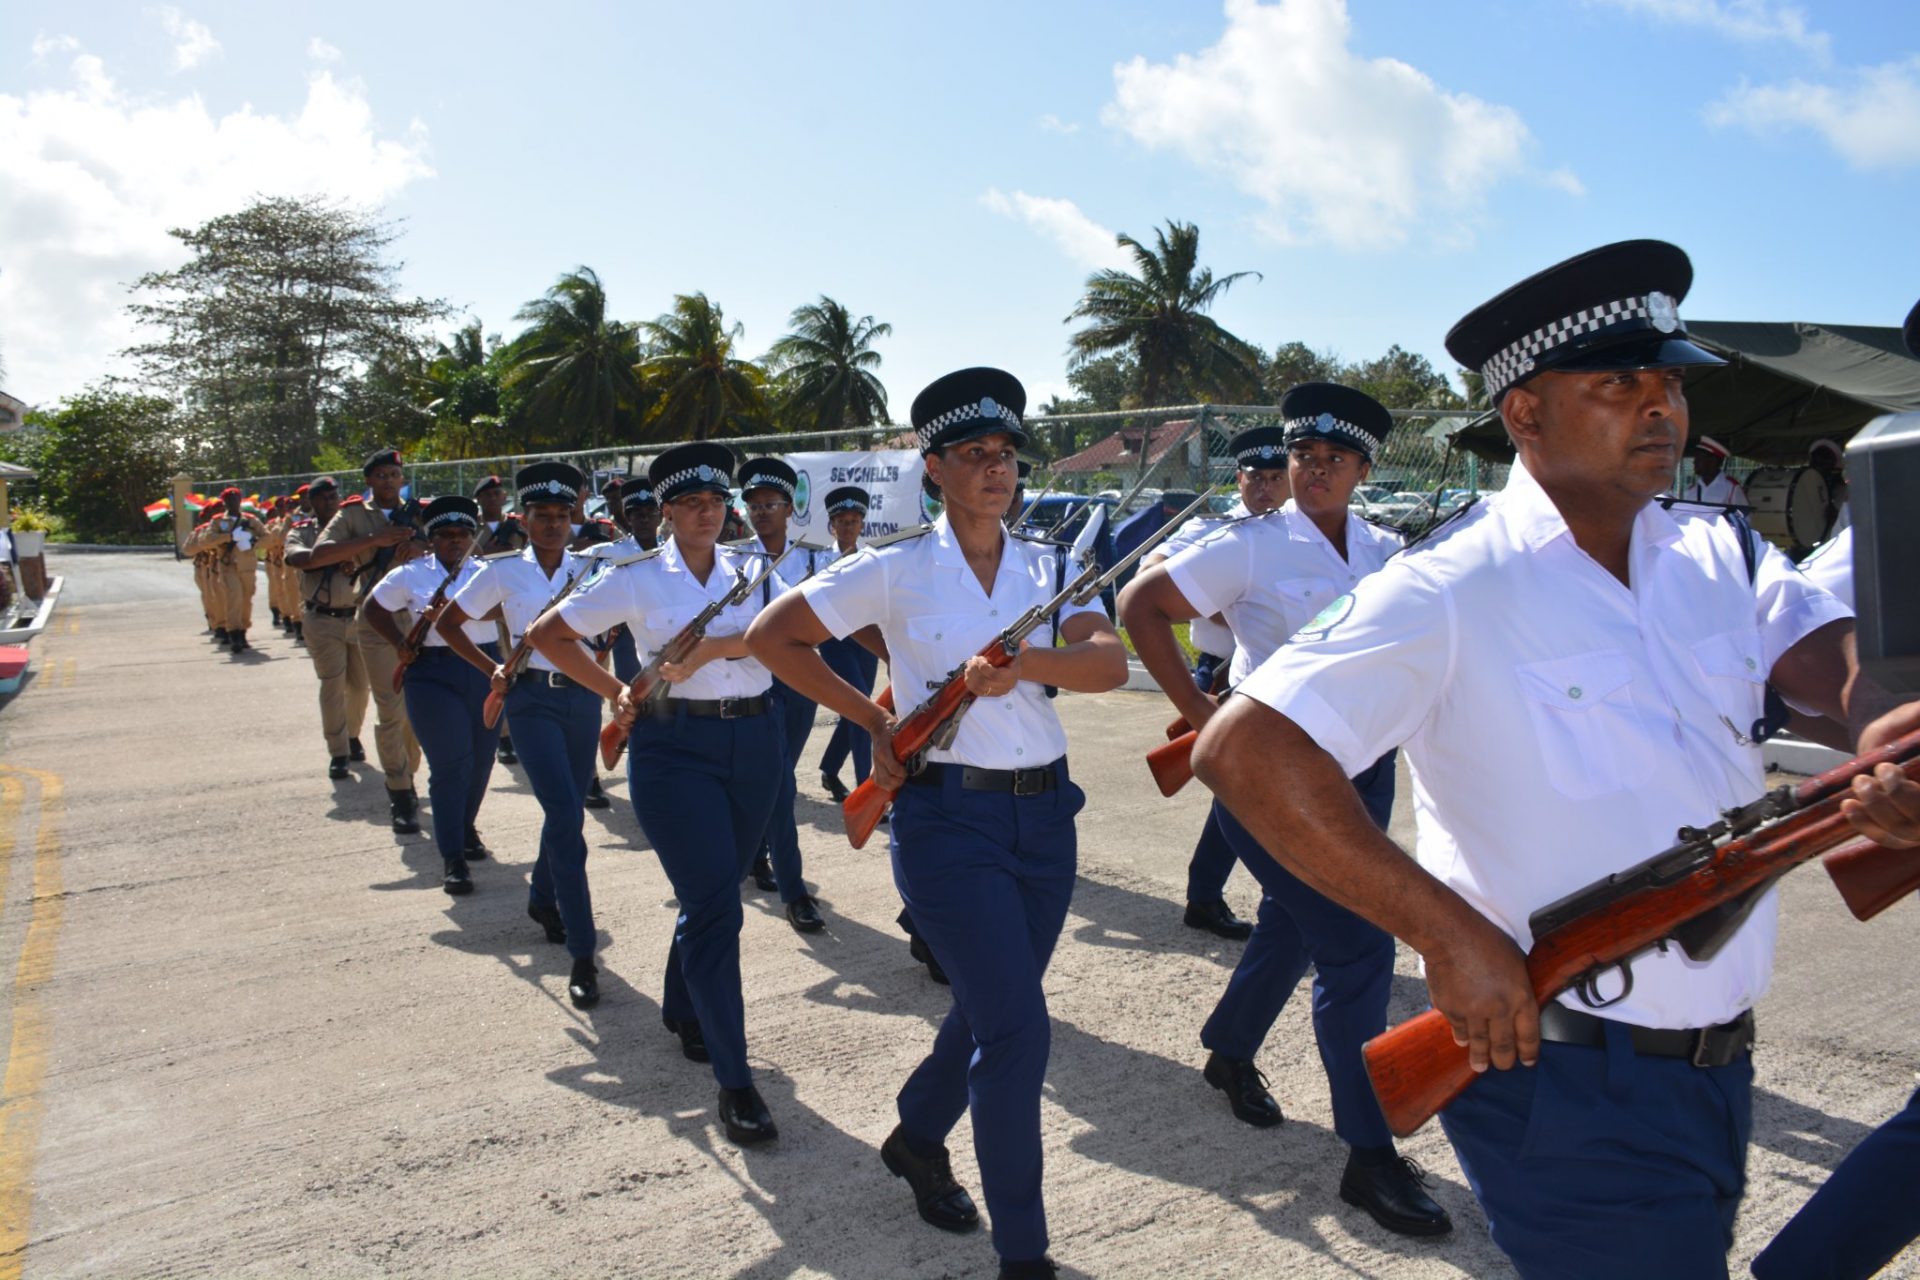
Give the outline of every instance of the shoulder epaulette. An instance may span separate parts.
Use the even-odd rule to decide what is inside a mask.
[[[297,528],[310,527],[316,525],[317,521],[311,516],[302,515],[294,518],[289,525],[290,528]]]
[[[1071,543],[1020,530],[1009,530],[1010,535],[1023,541],[1034,545],[1051,548],[1071,547]]]
[[[879,549],[931,534],[933,525],[929,523],[903,529],[870,541],[866,545],[866,549]]]
[[[518,558],[521,554],[521,550],[513,549],[490,553],[477,558],[483,561],[491,561],[509,558]]]
[[[365,501],[364,495],[360,494],[353,494],[341,500],[340,507],[344,508],[351,505],[364,505]]]
[[[1427,528],[1417,535],[1407,539],[1401,551],[1410,551],[1430,541],[1437,535],[1460,522],[1467,514],[1479,505],[1481,498],[1477,495],[1470,498],[1453,511],[1437,520]]]
[[[634,554],[618,557],[609,555],[593,556],[589,558],[605,562],[609,568],[617,568],[655,558],[664,552],[664,545],[648,550],[640,551]]]
[[[757,549],[752,544],[757,540],[753,537],[749,537],[721,543],[720,545],[736,551],[753,551]]]

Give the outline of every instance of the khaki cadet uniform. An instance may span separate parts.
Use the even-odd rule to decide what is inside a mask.
[[[356,618],[352,636],[362,658],[376,710],[376,749],[389,791],[411,792],[422,754],[407,719],[404,698],[394,690],[392,679],[399,655],[360,618]],[[388,523],[386,515],[357,497],[347,499],[319,537],[317,546],[349,542],[373,535]],[[336,578],[347,578],[342,594],[356,610],[375,584],[375,575],[366,571],[376,554],[368,552],[339,563]]]
[[[209,630],[224,631],[226,624],[224,597],[216,592],[214,584],[213,563],[215,552],[201,546],[201,534],[205,525],[200,525],[191,530],[183,547],[184,552],[192,557],[194,581],[200,595]]]
[[[265,522],[267,534],[260,547],[265,569],[270,608],[285,620],[298,616],[289,581],[290,573],[284,563],[286,541],[290,520],[284,515],[278,515]]]
[[[242,514],[229,525],[229,516],[218,516],[196,530],[189,542],[189,550],[210,552],[213,581],[212,595],[224,599],[224,626],[230,631],[245,632],[251,626],[251,610],[258,579],[257,549],[266,536],[265,527],[257,517]],[[249,534],[251,545],[244,550],[237,546],[233,533],[242,528]]]
[[[369,696],[368,673],[353,637],[355,613],[352,588],[344,566],[329,566],[316,570],[289,570],[297,579],[297,592],[301,605],[302,632],[320,683],[319,697],[322,726],[330,757],[349,757],[350,739],[358,737],[364,722]],[[299,516],[287,530],[286,549],[308,551],[318,543],[322,529],[311,516]]]

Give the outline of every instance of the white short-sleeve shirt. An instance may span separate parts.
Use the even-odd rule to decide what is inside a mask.
[[[1799,566],[1806,577],[1851,607],[1855,604],[1853,573],[1853,529],[1849,525],[1812,552]]]
[[[766,565],[763,554],[724,544],[715,548],[715,563],[704,584],[686,567],[676,541],[669,537],[658,551],[628,564],[610,564],[562,605],[559,616],[581,635],[596,634],[626,623],[644,664],[712,602],[723,599],[736,585],[740,573],[752,581]],[[699,700],[747,697],[765,693],[771,687],[772,675],[755,658],[709,661],[685,681],[667,687],[666,697]],[[707,637],[718,638],[742,634],[764,605],[762,589],[756,589],[744,600],[722,611],[706,628]],[[787,589],[776,574],[766,582],[767,600],[776,599]]]
[[[436,557],[430,555],[417,558],[388,572],[370,592],[370,598],[390,612],[408,612],[416,621],[431,604],[442,583],[449,581],[447,572]],[[446,597],[453,598],[479,572],[481,561],[469,556],[462,563],[447,588]],[[497,635],[491,623],[469,622],[462,626],[465,633],[476,645],[496,641]],[[422,648],[445,647],[447,643],[434,628],[428,628]]]
[[[862,549],[798,587],[821,622],[839,639],[870,625],[878,625],[887,647],[897,710],[903,717],[944,685],[951,674],[1030,608],[1045,604],[1058,593],[1062,547],[1002,533],[1003,548],[991,595],[983,590],[943,514],[925,534]],[[1066,736],[1043,686],[1023,679],[1006,697],[978,698],[962,719],[951,749],[928,751],[928,760],[997,769],[1029,768],[1048,764],[1066,754]],[[1062,609],[1061,621],[1084,612],[1106,617],[1096,602]],[[1053,643],[1053,630],[1044,624],[1028,637],[1036,647]]]
[[[593,558],[566,551],[554,573],[549,575],[540,566],[531,545],[515,555],[481,558],[479,571],[455,594],[454,601],[469,617],[482,618],[498,604],[513,642],[516,646],[551,599],[595,564]],[[529,667],[554,672],[558,668],[536,650],[529,655]]]
[[[1291,499],[1278,509],[1223,525],[1167,561],[1166,570],[1174,584],[1201,616],[1224,615],[1236,641],[1228,679],[1236,685],[1321,609],[1382,566],[1402,545],[1400,535],[1345,513],[1347,553],[1345,558]]]
[[[789,588],[795,587],[831,562],[834,553],[800,545],[790,540],[784,549],[786,553],[776,566],[774,576]],[[755,534],[740,544],[750,551],[768,554],[763,540]]]
[[[1763,543],[1752,582],[1734,528],[1718,514],[1647,506],[1635,519],[1630,552],[1631,590],[1581,550],[1544,490],[1518,465],[1507,488],[1332,602],[1238,688],[1290,718],[1353,774],[1394,746],[1404,746],[1413,774],[1420,864],[1528,948],[1532,912],[1671,847],[1682,825],[1701,826],[1764,792],[1762,754],[1746,735],[1762,712],[1764,683],[1777,660],[1801,637],[1851,612]],[[1700,964],[1674,947],[1632,958],[1633,989],[1602,1015],[1655,1028],[1701,1027],[1729,1020],[1754,1004],[1769,986],[1778,898],[1770,893],[1717,956]],[[1601,994],[1618,992],[1618,977],[1607,977]]]
[[[1193,516],[1151,553],[1165,560],[1196,544],[1210,534],[1225,526],[1234,516]],[[1203,615],[1190,622],[1189,639],[1198,651],[1220,657],[1229,657],[1234,651],[1234,641],[1230,628],[1213,621],[1210,615]],[[1242,507],[1239,515],[1247,514]]]

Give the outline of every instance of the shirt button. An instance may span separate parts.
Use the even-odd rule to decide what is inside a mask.
[[[1024,756],[1024,750],[1020,748],[1016,748],[1016,756]]]
[[[1568,693],[1570,697],[1577,700],[1583,696],[1583,691],[1581,687],[1577,686],[1573,686],[1568,689]]]
[[[943,639],[943,633],[936,633],[935,640]]]
[[[998,610],[996,609],[990,611],[990,616],[997,617],[998,615]]]
[[[1745,659],[1745,665],[1748,670],[1752,670],[1756,669],[1757,665],[1756,661],[1750,657]]]

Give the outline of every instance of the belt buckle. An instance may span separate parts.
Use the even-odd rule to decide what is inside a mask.
[[[719,708],[719,719],[728,720],[744,717],[744,712],[736,710],[743,700],[738,698],[730,697],[724,697],[718,700]]]
[[[1692,1066],[1703,1069],[1716,1065],[1708,1059],[1707,1051],[1709,1043],[1709,1037],[1713,1035],[1715,1028],[1707,1027],[1696,1031],[1694,1045],[1689,1060]]]
[[[1044,773],[1039,769],[1013,770],[1013,795],[1017,797],[1027,797],[1039,795],[1043,792]],[[1025,779],[1031,779],[1031,786],[1026,784]]]

